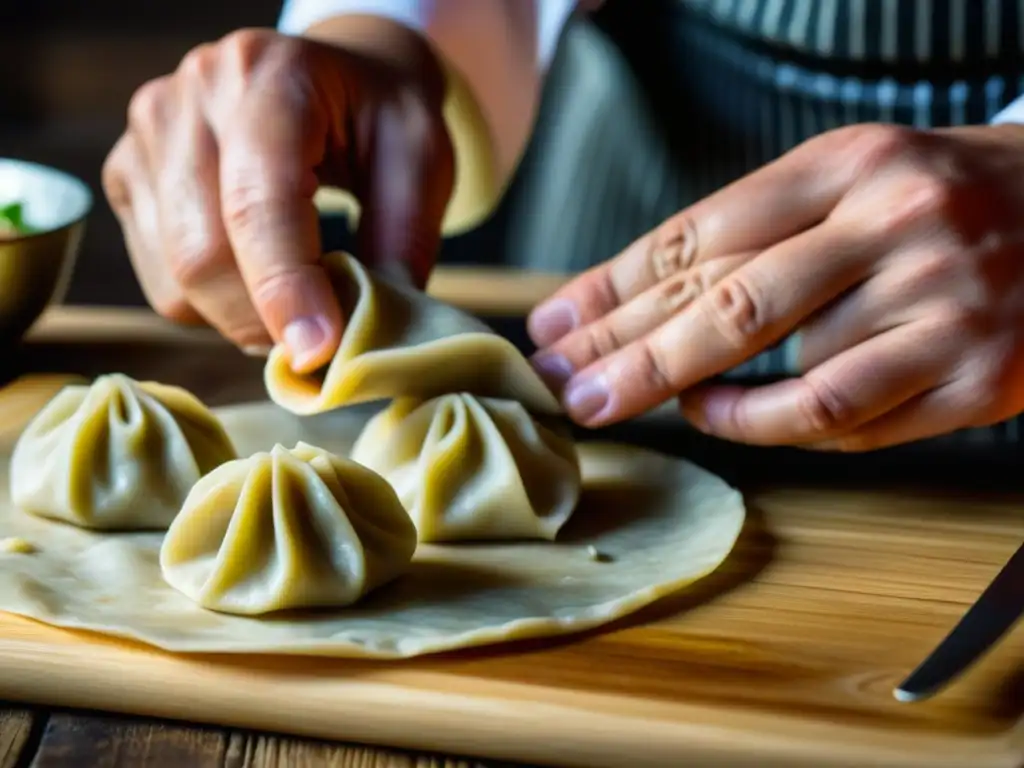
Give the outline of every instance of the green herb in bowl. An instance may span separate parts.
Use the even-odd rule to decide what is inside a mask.
[[[9,355],[13,344],[17,343],[48,306],[62,302],[69,285],[92,206],[92,192],[84,182],[63,171],[30,162],[0,157],[0,352]]]
[[[15,202],[7,205],[0,206],[0,239],[8,238],[12,238],[33,233],[33,229],[24,222],[23,203],[19,202]]]

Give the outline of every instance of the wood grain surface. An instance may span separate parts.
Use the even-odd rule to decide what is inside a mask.
[[[145,647],[59,630],[0,613],[0,697],[39,704],[91,708],[368,743],[397,748],[564,766],[994,766],[1018,768],[1024,758],[1024,633],[1013,634],[943,695],[917,706],[896,703],[891,688],[936,645],[1019,545],[1024,529],[1024,494],[882,489],[861,476],[857,490],[797,483],[744,485],[751,521],[728,565],[689,591],[608,630],[570,639],[390,664],[306,659],[178,657]],[[22,356],[35,369],[87,374],[113,369],[189,386],[208,399],[224,402],[258,396],[260,366],[212,341],[209,350],[176,337],[141,344],[113,339],[72,347],[44,334]],[[59,386],[61,378],[25,379],[0,393],[0,426],[15,428]],[[0,729],[0,764],[33,733],[30,717],[7,714]],[[155,736],[149,725],[122,740],[140,751]],[[286,748],[266,743],[265,753]]]
[[[17,768],[30,765],[34,768],[64,768],[71,766],[96,768],[504,768],[500,763],[357,745],[336,743],[244,731],[113,716],[62,712],[52,712],[0,706],[0,768]]]

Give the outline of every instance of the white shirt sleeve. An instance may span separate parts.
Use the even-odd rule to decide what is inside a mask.
[[[313,25],[328,18],[345,14],[361,14],[381,16],[393,20],[429,37],[441,18],[456,22],[456,10],[466,11],[464,3],[458,0],[352,0],[285,0],[278,25],[279,31],[286,34],[298,35]],[[481,6],[483,11],[477,19],[486,18],[493,22],[482,28],[472,29],[473,34],[486,37],[488,31],[494,31],[494,22],[507,22],[521,16],[514,6],[527,6],[527,13],[532,16],[532,29],[501,30],[502,34],[532,33],[530,49],[536,52],[538,65],[547,68],[565,23],[578,0],[514,0],[507,2],[488,0],[470,0],[474,6]],[[459,24],[463,31],[470,32],[465,18]],[[600,3],[583,3],[591,7]],[[449,11],[444,6],[455,7]]]
[[[1010,124],[1024,124],[1024,96],[1020,96],[1008,105],[992,119],[991,125]]]

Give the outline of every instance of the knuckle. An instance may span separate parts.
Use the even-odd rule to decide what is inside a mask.
[[[131,197],[127,180],[123,168],[125,161],[123,147],[119,144],[107,157],[104,162],[101,173],[101,184],[105,195],[111,207],[117,215],[123,215],[131,209]]]
[[[887,278],[884,288],[888,300],[896,302],[909,293],[919,293],[923,290],[934,295],[948,295],[947,288],[956,284],[964,270],[958,253],[950,248],[934,248],[914,254]]]
[[[253,302],[258,307],[270,307],[279,303],[283,305],[295,305],[296,294],[302,295],[302,288],[309,285],[318,268],[314,265],[282,267],[254,278],[249,287]]]
[[[213,77],[217,64],[217,51],[215,46],[207,43],[195,47],[184,56],[178,68],[179,74],[187,81],[201,84],[205,84]]]
[[[933,284],[947,282],[960,272],[960,259],[957,253],[950,249],[935,249],[918,255],[912,264],[910,279],[912,285]]]
[[[222,209],[223,219],[228,230],[240,233],[242,237],[249,237],[274,226],[282,216],[281,212],[282,204],[268,195],[263,184],[255,178],[237,178],[223,193]]]
[[[671,366],[663,349],[657,346],[647,343],[642,343],[637,346],[639,350],[638,371],[646,385],[656,391],[666,393],[674,392],[678,389],[675,384]]]
[[[947,238],[959,241],[959,236],[945,225],[956,206],[956,202],[959,192],[953,180],[928,171],[914,171],[911,179],[900,186],[901,194],[890,200],[884,214],[879,217],[875,230],[884,237],[897,236],[910,230],[932,223],[942,226],[942,231]]]
[[[603,316],[613,309],[622,305],[626,299],[626,295],[617,287],[612,270],[599,266],[586,273],[581,281],[578,295],[573,297],[580,307],[584,319]]]
[[[275,34],[266,30],[251,28],[243,28],[231,32],[222,39],[219,46],[226,56],[231,65],[237,70],[243,72],[249,72],[256,68],[257,63],[271,42],[277,38]]]
[[[609,321],[590,323],[585,333],[587,352],[590,360],[596,360],[607,356],[621,347],[621,342],[615,329]]]
[[[957,191],[955,181],[940,174],[924,171],[918,171],[910,185],[909,193],[902,199],[903,207],[907,213],[929,216],[942,215],[949,211],[954,205]]]
[[[222,273],[229,260],[225,255],[225,249],[219,248],[209,242],[196,239],[179,238],[177,243],[170,247],[169,252],[170,271],[176,283],[187,291],[194,289],[208,282]]]
[[[977,332],[986,330],[976,326],[981,320],[980,316],[958,297],[953,295],[935,298],[927,306],[927,316],[924,321],[932,332],[935,344],[946,347],[956,343],[964,343],[975,336]]]
[[[891,163],[913,148],[915,142],[916,132],[904,126],[881,124],[865,124],[846,128],[845,148],[858,161],[872,168],[880,168]]]
[[[698,243],[696,226],[690,215],[678,214],[665,221],[653,236],[648,254],[652,272],[658,280],[666,280],[690,268],[696,260]]]
[[[733,275],[720,282],[706,295],[708,300],[704,305],[714,326],[725,340],[737,350],[745,349],[751,341],[762,335],[767,328],[768,321],[763,299],[749,281],[737,275]]]
[[[145,83],[137,89],[129,101],[128,110],[128,121],[130,125],[144,131],[152,130],[162,122],[162,115],[163,107],[166,96],[167,86],[165,78],[158,78]]]
[[[852,422],[855,415],[854,410],[846,397],[843,396],[834,384],[826,379],[808,376],[804,378],[804,385],[801,390],[801,394],[797,400],[797,409],[812,435],[822,436],[843,428]],[[851,435],[841,439],[854,439]]]
[[[659,313],[663,316],[672,315],[689,305],[708,290],[708,280],[707,275],[700,271],[693,271],[675,276],[659,284],[656,297]]]

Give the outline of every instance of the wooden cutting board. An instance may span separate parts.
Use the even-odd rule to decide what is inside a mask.
[[[904,766],[1016,768],[1024,762],[1024,631],[1012,635],[966,676],[930,703],[897,704],[890,691],[940,640],[1018,546],[1024,532],[1024,500],[786,487],[749,492],[750,523],[728,565],[695,588],[610,630],[578,638],[395,663],[348,662],[313,659],[183,657],[128,643],[59,630],[0,612],[0,698],[53,705],[84,707],[542,764],[569,766]],[[51,316],[34,335],[38,344],[55,343],[69,333],[84,341],[138,329],[138,316],[116,312]],[[35,375],[0,390],[0,430],[18,430],[68,377]],[[127,360],[121,369],[140,376]],[[161,356],[175,367],[174,353]]]

